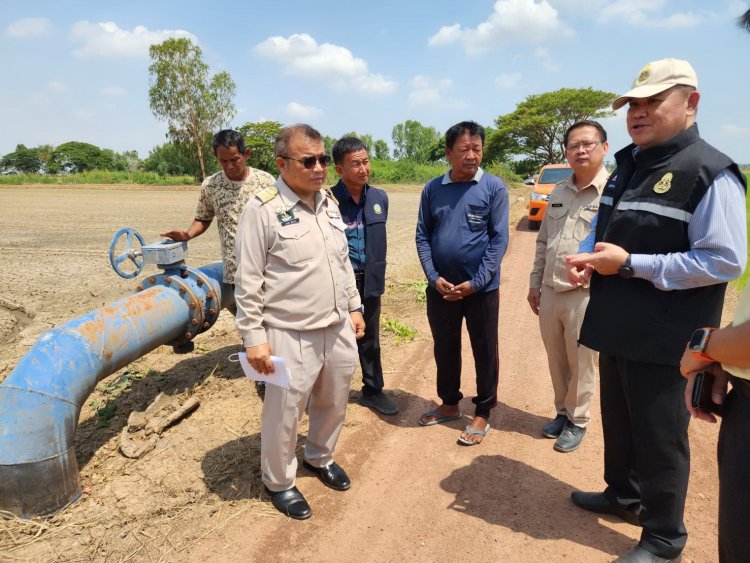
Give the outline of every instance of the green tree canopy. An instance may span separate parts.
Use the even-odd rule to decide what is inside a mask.
[[[592,89],[591,87],[578,89],[564,88],[551,92],[528,96],[513,112],[498,117],[495,123],[496,129],[486,143],[487,147],[485,156],[488,161],[501,161],[512,155],[526,161],[531,161],[534,167],[543,164],[561,162],[564,156],[563,137],[565,130],[575,122],[586,119],[600,119],[614,115],[609,106],[617,94]]]
[[[167,39],[161,44],[151,46],[149,50],[151,61],[149,68],[150,81],[149,96],[151,110],[157,118],[167,121],[170,139],[192,145],[196,151],[202,179],[207,176],[204,158],[204,145],[206,137],[226,125],[236,113],[233,101],[236,86],[227,72],[220,72],[210,77],[208,66],[203,62],[201,49],[186,38]]]
[[[279,173],[278,169],[275,163],[274,148],[274,140],[284,125],[277,121],[262,121],[264,122],[247,123],[237,129],[243,136],[245,141],[246,147],[250,149],[250,155],[247,162],[250,166],[270,173],[275,176]]]
[[[395,125],[392,130],[392,138],[394,145],[394,157],[397,159],[408,159],[420,162],[425,162],[429,161],[431,152],[430,151],[431,147],[440,140],[440,135],[436,129],[430,126],[424,126],[420,122],[413,120],[406,120],[405,122]]]
[[[374,142],[374,158],[377,160],[390,160],[391,158],[390,151],[388,145],[384,140],[379,139]]]
[[[162,176],[171,175],[190,175],[197,177],[201,174],[193,145],[186,145],[172,142],[167,142],[150,150],[148,157],[143,162],[143,169],[147,171],[155,172]],[[207,164],[207,167],[215,163],[214,159]]]
[[[111,153],[113,151],[106,152],[94,145],[88,143],[72,141],[60,145],[55,148],[47,164],[47,171],[51,173],[76,173],[96,169],[113,169],[114,165]]]
[[[38,173],[42,167],[42,163],[39,154],[39,150],[35,148],[28,149],[24,144],[18,144],[14,152],[6,154],[2,159],[1,164],[3,168],[15,168],[18,172],[27,173]]]

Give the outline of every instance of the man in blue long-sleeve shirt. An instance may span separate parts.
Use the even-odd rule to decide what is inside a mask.
[[[499,278],[500,264],[508,244],[509,199],[507,187],[501,179],[486,173],[480,167],[483,152],[484,128],[474,122],[460,122],[446,132],[446,157],[452,167],[449,172],[428,182],[422,192],[416,235],[417,252],[428,282],[426,294],[428,320],[432,331],[437,372],[437,391],[442,403],[438,408],[422,415],[419,420],[420,425],[427,426],[461,418],[459,402],[463,397],[460,388],[461,362],[461,326],[465,317],[475,361],[477,395],[473,400],[476,414],[457,441],[464,445],[479,445],[489,429],[490,410],[496,405],[499,362],[498,347]]]

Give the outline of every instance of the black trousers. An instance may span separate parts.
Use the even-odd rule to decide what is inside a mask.
[[[683,519],[690,467],[689,443],[687,431],[690,417],[684,402],[685,379],[681,376],[678,367],[637,362],[606,354],[599,353],[601,410],[604,438],[604,476],[607,486],[605,493],[610,501],[636,509],[640,507],[640,521],[643,527],[640,542],[643,548],[660,557],[672,559],[681,553],[688,538]]]
[[[457,405],[463,396],[460,390],[461,363],[461,334],[462,322],[465,317],[475,363],[477,396],[471,400],[476,405],[475,414],[489,419],[490,411],[496,404],[499,366],[498,340],[499,290],[474,294],[461,300],[451,302],[445,300],[433,287],[428,287],[426,291],[427,314],[434,342],[434,353],[437,369],[437,393],[445,405]]]
[[[365,335],[357,342],[358,352],[362,373],[363,384],[362,393],[366,395],[373,395],[381,392],[384,386],[383,373],[381,359],[381,351],[379,335],[379,328],[381,308],[381,296],[362,298],[362,303],[364,307]],[[361,296],[364,295],[364,281],[361,276],[357,275],[357,288]]]
[[[750,561],[750,545],[747,527],[750,520],[750,381],[732,377],[733,388],[726,398],[722,411],[722,422],[719,436],[718,455],[720,487],[719,506],[719,556],[722,563],[737,563]]]

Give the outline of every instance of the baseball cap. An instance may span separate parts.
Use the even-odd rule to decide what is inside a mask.
[[[617,110],[627,103],[630,98],[646,98],[664,91],[676,85],[686,85],[698,88],[697,75],[688,61],[670,58],[649,62],[637,75],[630,90],[616,99],[612,104],[612,109]]]

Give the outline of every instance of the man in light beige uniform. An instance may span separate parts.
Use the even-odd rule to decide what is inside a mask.
[[[589,298],[588,286],[572,283],[569,279],[569,267],[563,262],[566,255],[577,253],[580,244],[592,230],[592,221],[598,209],[599,199],[608,176],[602,162],[608,150],[605,130],[596,122],[587,120],[575,123],[566,132],[564,138],[567,159],[573,171],[572,175],[553,189],[537,238],[536,253],[530,279],[530,289],[527,297],[533,312],[539,316],[541,333],[548,357],[548,363],[554,391],[554,399],[557,416],[542,428],[542,435],[556,439],[554,447],[557,451],[568,452],[577,449],[585,435],[590,419],[589,409],[595,386],[596,375],[595,366],[596,352],[578,344],[579,333]]]
[[[334,199],[322,189],[329,160],[319,133],[308,125],[294,125],[281,130],[274,147],[280,175],[275,185],[260,192],[248,202],[239,221],[236,252],[238,263],[235,294],[238,309],[236,323],[244,344],[248,361],[259,373],[273,372],[272,355],[283,357],[290,372],[290,389],[268,384],[263,408],[261,438],[261,461],[262,479],[275,507],[289,517],[304,519],[311,515],[310,507],[295,485],[297,465],[295,450],[299,417],[308,404],[309,426],[303,464],[328,486],[337,490],[347,490],[351,484],[344,470],[333,461],[335,446],[344,422],[351,378],[355,370],[356,340],[364,334],[365,325],[361,312],[361,303],[349,258],[345,227]]]

